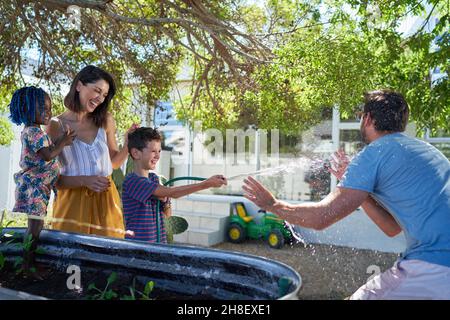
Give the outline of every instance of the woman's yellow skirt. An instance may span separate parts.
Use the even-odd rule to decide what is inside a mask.
[[[79,233],[90,234],[119,238],[124,238],[124,224],[120,196],[110,176],[110,186],[106,191],[99,193],[93,191],[85,187],[70,189],[58,189],[53,208],[53,217],[52,228],[56,230]]]

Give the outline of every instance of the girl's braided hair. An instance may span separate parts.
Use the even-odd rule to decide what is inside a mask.
[[[42,89],[32,86],[21,88],[15,91],[12,97],[11,101],[9,105],[10,113],[10,120],[17,125],[23,124],[28,125],[33,124],[36,120],[36,112],[43,113],[45,109],[45,96],[49,95]]]

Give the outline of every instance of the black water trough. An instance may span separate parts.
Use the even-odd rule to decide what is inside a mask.
[[[161,244],[150,244],[138,241],[122,240],[104,237],[61,232],[52,230],[45,230],[41,232],[40,246],[45,252],[38,255],[38,262],[49,265],[63,272],[71,265],[78,265],[82,271],[86,270],[97,271],[101,270],[107,273],[115,272],[119,275],[131,275],[145,281],[154,281],[156,287],[183,297],[191,297],[195,299],[220,299],[226,300],[255,299],[259,300],[290,299],[296,299],[301,285],[301,276],[289,266],[273,260],[241,253],[183,245]],[[21,248],[14,243],[21,242],[25,231],[24,227],[3,229],[0,250],[10,261],[23,254]],[[5,245],[3,234],[14,233],[15,242]]]

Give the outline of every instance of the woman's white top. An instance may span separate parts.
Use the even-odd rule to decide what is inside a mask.
[[[86,143],[79,139],[75,138],[72,145],[65,146],[59,156],[61,167],[60,174],[66,176],[107,176],[111,175],[113,170],[107,142],[106,131],[100,127],[94,140],[91,144]],[[61,120],[58,119],[61,124],[62,126]]]

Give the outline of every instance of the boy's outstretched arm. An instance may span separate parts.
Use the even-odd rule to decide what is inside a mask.
[[[172,187],[158,186],[156,190],[152,193],[157,197],[165,197],[178,198],[206,189],[211,188],[215,188],[220,187],[227,184],[226,178],[222,175],[215,175],[199,183],[183,186]]]

